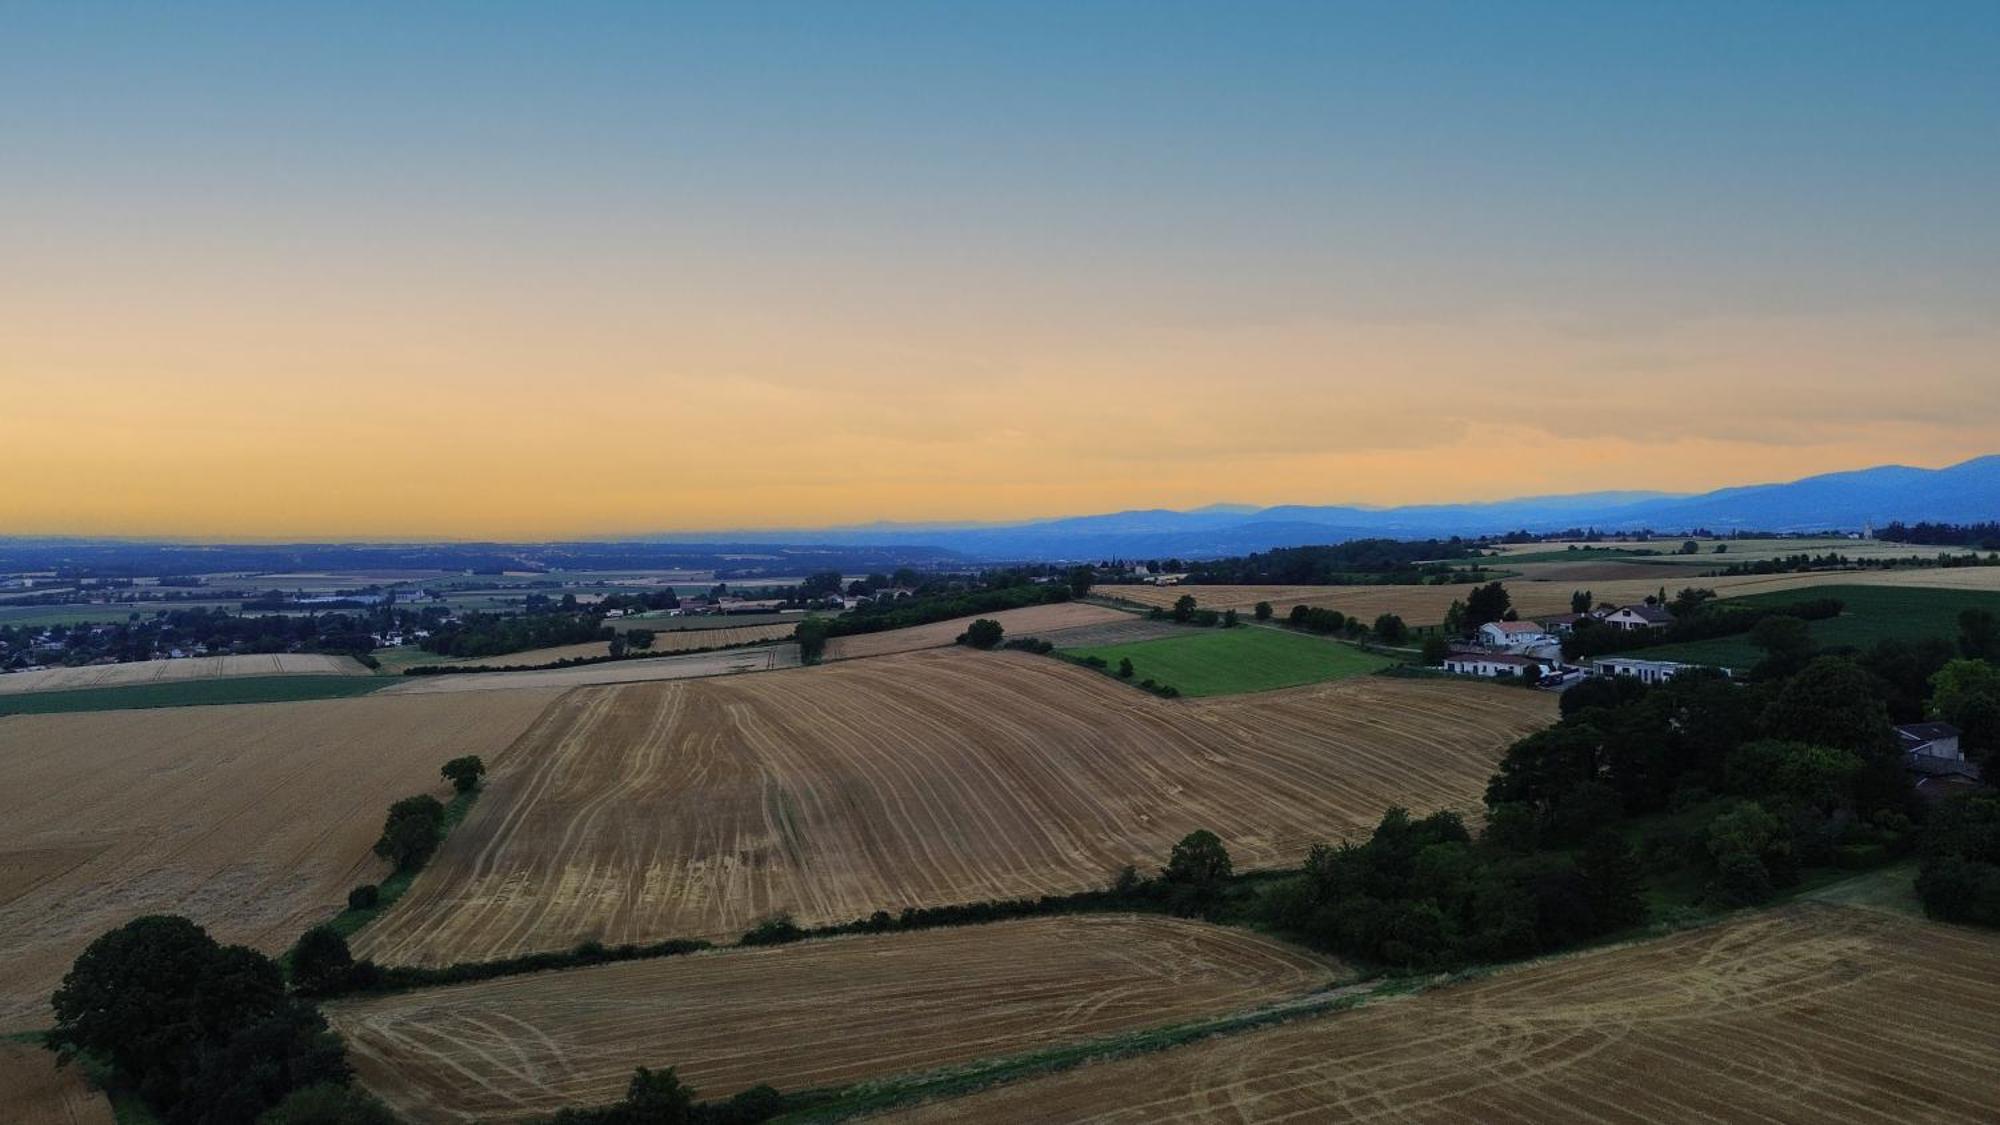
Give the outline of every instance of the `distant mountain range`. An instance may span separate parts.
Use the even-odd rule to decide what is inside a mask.
[[[864,545],[921,544],[980,559],[1082,560],[1115,557],[1210,557],[1368,537],[1419,538],[1592,527],[1608,531],[1653,530],[1670,534],[1694,529],[1775,531],[1857,530],[1894,521],[1973,522],[2000,519],[2000,454],[1939,469],[1887,466],[1811,477],[1791,482],[1728,488],[1696,495],[1643,492],[1594,492],[1473,504],[1381,508],[1293,505],[1270,507],[1218,504],[1186,511],[1153,509],[1008,524],[884,523],[833,528],[726,532],[733,541]]]

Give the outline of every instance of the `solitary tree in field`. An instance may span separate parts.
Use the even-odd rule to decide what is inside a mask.
[[[1196,599],[1191,595],[1182,595],[1175,601],[1172,612],[1175,621],[1185,623],[1191,619],[1197,607]]]
[[[1373,633],[1386,644],[1400,644],[1407,639],[1408,631],[1406,624],[1397,614],[1384,613],[1376,619],[1373,626]]]
[[[476,755],[466,755],[450,760],[442,766],[440,772],[443,777],[451,782],[458,793],[466,793],[476,788],[486,772],[486,768],[481,758]]]
[[[437,799],[426,794],[403,799],[392,805],[386,818],[383,833],[374,846],[377,855],[394,863],[398,870],[414,870],[427,861],[437,847],[444,814],[443,806]]]
[[[291,978],[297,990],[309,995],[334,989],[345,981],[354,964],[350,949],[344,937],[330,926],[321,925],[307,931],[294,946],[291,953]]]
[[[1117,667],[1117,674],[1120,678],[1129,679],[1134,675],[1134,667],[1129,657],[1121,658]]]
[[[967,629],[962,638],[965,643],[978,649],[992,649],[1000,643],[1004,634],[1004,628],[998,621],[982,618],[974,621]]]
[[[1258,601],[1254,608],[1254,618],[1260,622],[1267,622],[1273,617],[1273,606],[1267,601]]]
[[[809,617],[800,621],[796,627],[794,637],[800,647],[801,661],[808,664],[816,663],[823,654],[830,630],[828,621],[824,618]]]
[[[1231,860],[1220,838],[1208,830],[1195,830],[1174,846],[1168,863],[1161,873],[1162,880],[1169,886],[1175,911],[1184,914],[1202,913],[1210,907],[1234,869]]]

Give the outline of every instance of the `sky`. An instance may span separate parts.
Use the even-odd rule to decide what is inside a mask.
[[[1626,488],[1690,491],[1887,463],[1941,466],[2000,447],[2000,4],[1135,3],[151,4],[0,3],[0,534],[107,534],[210,538],[551,538],[895,520],[1000,520],[1212,502],[1398,504]]]

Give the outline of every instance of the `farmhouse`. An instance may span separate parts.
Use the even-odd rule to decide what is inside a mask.
[[[1645,630],[1666,627],[1673,622],[1673,615],[1662,606],[1641,604],[1621,608],[1603,618],[1604,622],[1614,628],[1627,631]]]
[[[1442,664],[1445,670],[1455,674],[1485,677],[1526,674],[1538,675],[1547,667],[1544,661],[1518,655],[1498,653],[1463,652],[1448,655]]]
[[[1495,621],[1481,625],[1477,632],[1479,641],[1490,648],[1518,652],[1555,643],[1556,639],[1533,622],[1519,621]]]
[[[1902,725],[1895,728],[1905,755],[1963,762],[1964,758],[1960,745],[1960,731],[1949,723],[1930,722]]]
[[[1619,656],[1597,659],[1592,666],[1592,673],[1601,677],[1630,676],[1648,684],[1662,683],[1686,671],[1705,666],[1671,661],[1648,660]],[[1729,673],[1727,669],[1719,669],[1726,677]]]

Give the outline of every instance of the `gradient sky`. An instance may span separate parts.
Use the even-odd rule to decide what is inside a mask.
[[[2000,448],[2000,4],[773,4],[140,5],[71,2],[0,6],[0,532],[242,537],[546,537],[893,519],[998,519],[1221,501],[1403,503],[1629,487],[1689,490],[1896,461],[1935,466]]]

